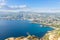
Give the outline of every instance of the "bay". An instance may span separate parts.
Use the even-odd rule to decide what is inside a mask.
[[[42,24],[30,23],[30,21],[26,20],[0,20],[0,40],[3,40],[10,37],[14,37],[27,36],[27,32],[28,33],[32,35],[34,35],[38,37],[42,37],[49,31],[53,30],[54,29],[48,26],[43,27],[45,26],[42,27],[40,25]]]

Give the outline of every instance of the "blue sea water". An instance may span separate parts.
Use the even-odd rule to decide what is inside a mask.
[[[53,30],[53,28],[48,27],[50,26],[43,27],[45,26],[41,27],[39,26],[42,24],[30,23],[30,21],[24,20],[0,20],[0,40],[4,40],[5,38],[14,37],[27,36],[27,32],[32,35],[36,35],[38,37],[42,37],[49,31]]]

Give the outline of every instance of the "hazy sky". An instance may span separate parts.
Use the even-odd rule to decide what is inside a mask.
[[[31,10],[39,12],[59,12],[60,10],[60,0],[0,0],[0,8],[5,5],[6,5],[12,8],[20,8],[18,7],[23,8],[25,8],[22,10]]]
[[[60,8],[60,0],[8,0],[7,4],[10,5],[25,5],[29,7],[36,8]]]

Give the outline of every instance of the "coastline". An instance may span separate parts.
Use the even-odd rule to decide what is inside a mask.
[[[34,23],[43,25],[44,26],[48,26],[54,29],[55,30],[60,29],[53,26],[45,24],[35,22],[31,22],[29,23]]]

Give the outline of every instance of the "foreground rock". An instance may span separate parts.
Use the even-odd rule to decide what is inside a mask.
[[[4,40],[40,40],[40,39],[33,35],[31,35],[33,36],[29,35],[26,37],[22,37],[24,36],[15,38],[14,37],[8,38]]]
[[[54,30],[46,34],[42,39],[45,40],[60,40],[60,30],[58,29],[59,30]]]

